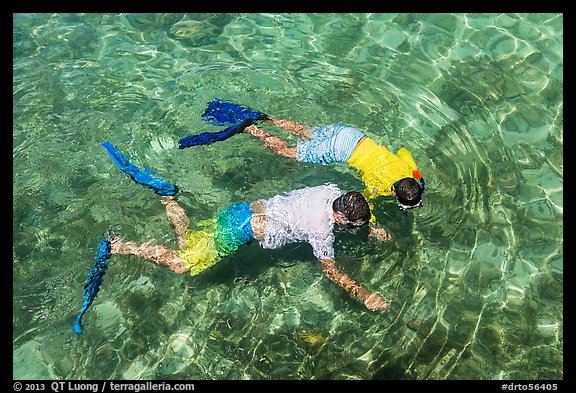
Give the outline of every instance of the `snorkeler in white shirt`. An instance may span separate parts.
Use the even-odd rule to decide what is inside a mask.
[[[262,248],[275,249],[290,243],[306,242],[311,245],[313,254],[318,260],[324,275],[361,302],[370,310],[375,311],[388,309],[388,303],[382,296],[357,283],[345,273],[336,268],[333,243],[334,239],[334,223],[351,227],[361,227],[369,222],[371,215],[369,206],[362,194],[357,192],[344,193],[335,185],[329,184],[296,190],[264,200],[234,204],[211,219],[196,223],[201,229],[189,230],[189,220],[184,210],[177,202],[174,196],[164,196],[162,202],[166,207],[166,214],[177,235],[180,250],[174,250],[163,244],[155,244],[155,239],[142,243],[124,240],[116,235],[111,241],[111,254],[136,255],[180,274],[187,273],[194,276],[235,252],[242,246],[250,243],[256,239]]]

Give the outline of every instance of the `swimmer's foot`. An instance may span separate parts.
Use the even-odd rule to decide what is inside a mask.
[[[176,201],[174,196],[162,196],[162,198],[161,202],[163,205],[167,205],[171,203],[175,203]]]
[[[114,233],[110,239],[111,245],[111,253],[114,254],[129,254],[128,250],[129,250],[127,246],[125,245],[124,241],[121,237]]]

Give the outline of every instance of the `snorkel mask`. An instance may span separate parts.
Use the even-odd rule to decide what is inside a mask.
[[[358,220],[352,221],[348,221],[346,225],[350,228],[352,229],[357,228],[359,228],[365,225],[368,221],[369,220],[356,219]]]
[[[412,209],[423,206],[422,202],[422,198],[417,204],[413,205],[408,205],[404,204],[397,199],[399,198],[396,198],[396,203],[400,210],[405,212]],[[417,180],[419,180],[422,193],[421,195],[423,195],[425,188],[425,181],[421,174],[416,170],[413,170],[413,177]],[[393,184],[393,189],[396,193],[396,188],[398,184],[402,179],[397,181]]]

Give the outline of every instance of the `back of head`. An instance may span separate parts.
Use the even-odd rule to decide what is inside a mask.
[[[352,222],[361,221],[365,221],[362,225],[368,222],[371,216],[370,208],[366,200],[360,192],[352,191],[340,196],[340,197],[333,201],[333,210],[344,215],[348,221]]]
[[[423,191],[419,183],[416,179],[409,177],[401,179],[394,184],[394,189],[397,198],[400,203],[406,206],[411,207],[416,207],[421,201]]]

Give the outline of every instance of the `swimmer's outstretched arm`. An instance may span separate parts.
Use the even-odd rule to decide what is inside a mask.
[[[358,284],[345,273],[339,270],[335,265],[335,259],[319,259],[322,270],[326,277],[337,284],[347,292],[359,300],[362,301],[367,308],[372,311],[385,310],[389,308],[389,305],[385,299],[376,293],[372,292],[362,285]]]

